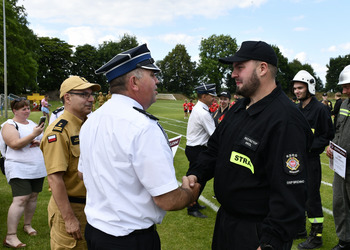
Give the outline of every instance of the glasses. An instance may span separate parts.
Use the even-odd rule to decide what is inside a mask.
[[[81,96],[85,99],[89,99],[92,95],[93,99],[95,95],[94,93],[84,92],[66,92],[69,94],[77,95]]]

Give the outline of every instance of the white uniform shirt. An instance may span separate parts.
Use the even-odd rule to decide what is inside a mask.
[[[87,192],[87,201],[85,209],[88,223],[94,227],[108,234],[116,236],[124,236],[137,229],[145,229],[156,223],[160,223],[166,213],[154,203],[152,196],[158,196],[169,192],[178,188],[173,162],[172,152],[158,122],[152,119],[133,108],[134,106],[142,109],[141,105],[134,100],[126,96],[113,94],[112,98],[91,115],[83,125],[80,132],[80,157],[78,169],[82,173]]]
[[[215,124],[213,119],[209,112],[209,109],[207,105],[200,101],[199,100],[194,107],[188,121],[187,129],[187,133],[186,135],[187,139],[186,146],[206,146],[210,136],[211,136],[215,129]]]
[[[15,150],[8,146],[6,151],[5,172],[8,183],[12,178],[29,179],[33,179],[45,177],[47,175],[43,157],[42,152],[38,146],[30,147],[31,144],[29,144],[24,147],[20,149]],[[20,138],[26,137],[33,132],[33,128],[37,126],[37,124],[30,120],[26,120],[30,123],[26,124],[23,124],[16,122],[18,126],[18,130]],[[15,126],[14,120],[9,119],[0,126],[2,127],[6,122]],[[34,139],[41,141],[43,134],[41,134]],[[3,139],[1,134],[1,140],[4,144]]]

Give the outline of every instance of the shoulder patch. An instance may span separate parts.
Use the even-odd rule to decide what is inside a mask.
[[[67,125],[68,121],[64,119],[62,119],[58,122],[57,122],[52,131],[56,131],[62,133],[64,127]]]
[[[79,145],[80,142],[79,137],[78,135],[74,136],[70,136],[72,137],[70,138],[73,145]]]
[[[56,110],[52,112],[52,113],[56,115],[58,113],[64,110],[64,106],[57,108]]]
[[[292,153],[290,154],[286,154],[285,156],[285,160],[286,158],[284,169],[286,173],[292,175],[296,175],[300,173],[301,171],[301,164],[299,159],[298,158],[298,154],[296,153]]]
[[[57,139],[56,135],[51,135],[47,137],[48,141],[48,143],[56,142],[57,140]]]
[[[145,115],[151,119],[154,120],[160,120],[158,118],[149,113],[142,109],[135,107],[133,107],[134,109]]]

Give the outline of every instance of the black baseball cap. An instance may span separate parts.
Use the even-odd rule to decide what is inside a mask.
[[[231,99],[231,95],[229,91],[225,91],[221,92],[218,96],[219,97],[226,97],[230,99]]]
[[[277,56],[275,52],[271,46],[265,42],[261,41],[246,41],[241,44],[241,45],[240,49],[232,56],[227,57],[218,59],[220,62],[226,64],[231,64],[234,62],[241,62],[251,60],[263,61],[277,67],[277,63],[278,61]]]

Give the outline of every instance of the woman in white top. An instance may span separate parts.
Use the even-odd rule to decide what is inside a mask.
[[[27,246],[19,240],[17,236],[17,228],[20,219],[24,213],[24,223],[23,230],[31,236],[38,233],[32,228],[31,223],[35,210],[37,201],[38,193],[42,191],[43,183],[46,173],[43,157],[39,146],[44,127],[44,123],[38,125],[32,121],[27,119],[30,113],[30,105],[28,100],[22,98],[11,101],[11,108],[15,118],[8,120],[1,125],[1,138],[7,146],[5,152],[2,151],[6,157],[5,164],[5,171],[7,180],[11,187],[12,191],[13,200],[8,212],[7,225],[7,235],[3,242],[4,247],[19,248]]]

